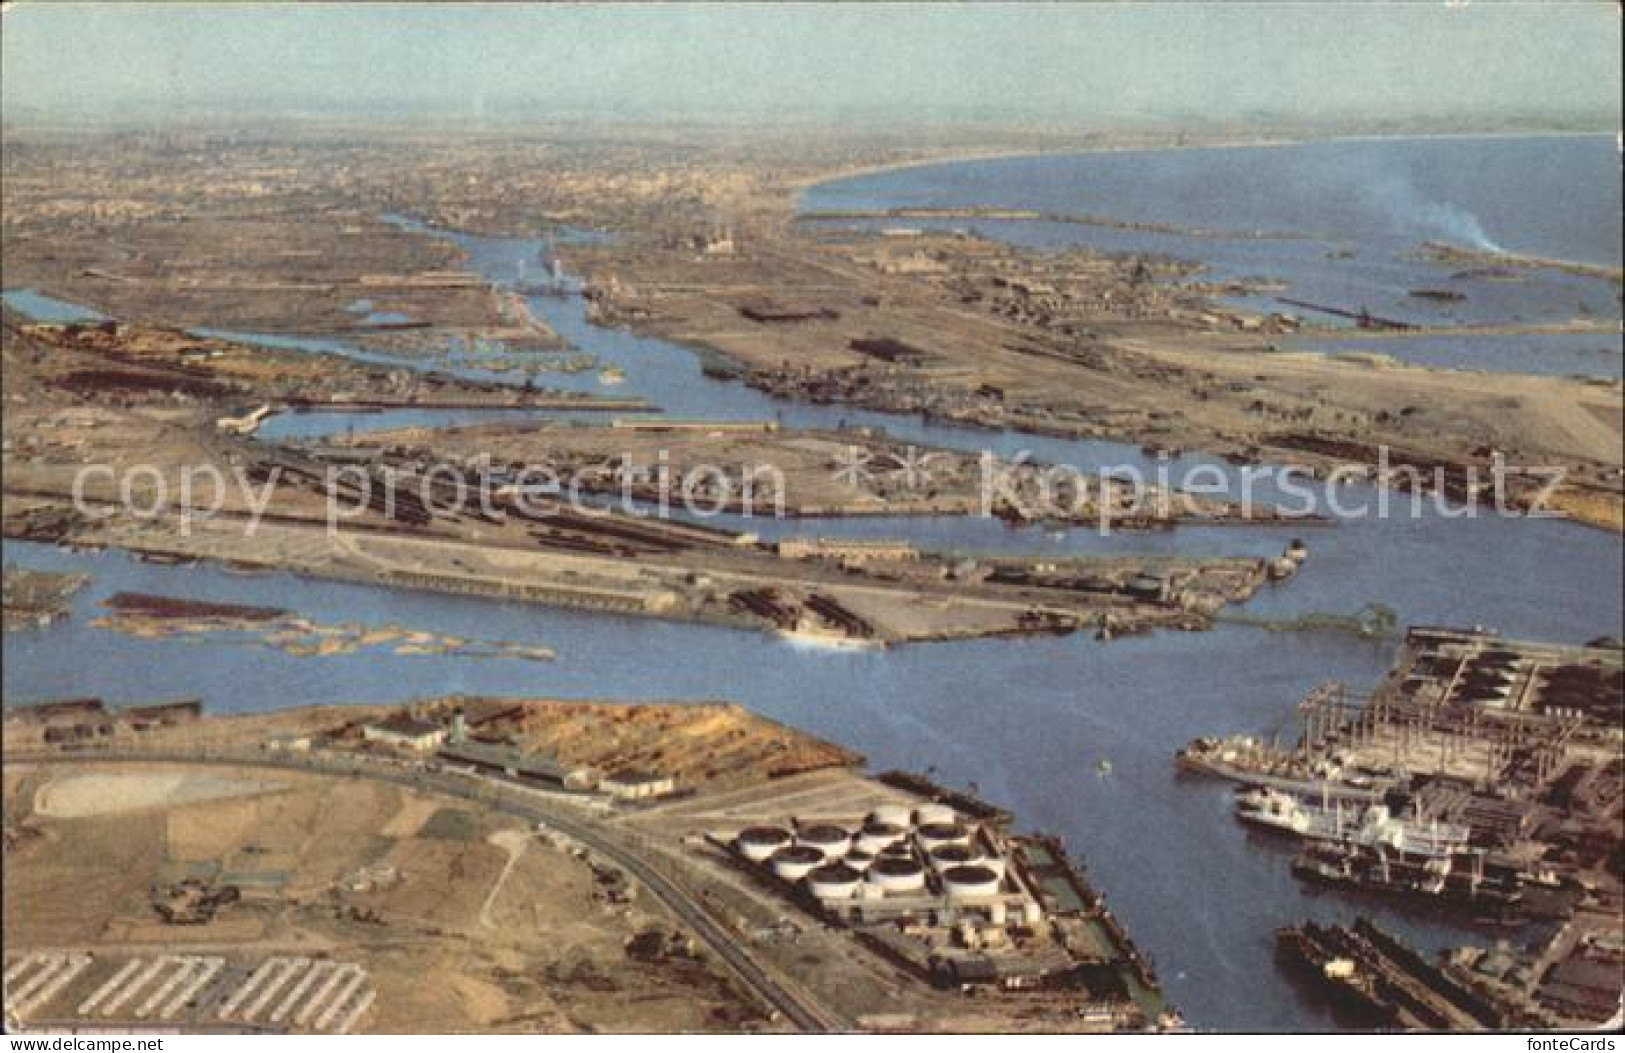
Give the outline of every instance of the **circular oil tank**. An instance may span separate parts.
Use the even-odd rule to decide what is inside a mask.
[[[744,857],[752,862],[762,863],[780,849],[788,846],[791,841],[791,834],[782,828],[770,826],[748,827],[737,835],[735,843],[739,851]]]
[[[942,878],[944,890],[950,900],[967,897],[992,895],[998,893],[1000,886],[1000,877],[993,869],[980,865],[954,866],[943,872]]]
[[[957,822],[958,817],[954,809],[947,805],[932,803],[918,805],[913,814],[914,822],[921,826],[932,824]]]
[[[841,863],[831,863],[816,868],[809,872],[806,879],[809,891],[820,900],[848,899],[856,896],[860,886],[861,876],[858,871]]]
[[[948,844],[937,847],[928,853],[930,863],[933,869],[940,872],[952,867],[976,864],[982,862],[982,852],[968,845],[958,844]]]
[[[831,824],[820,824],[804,827],[797,832],[796,843],[819,849],[828,858],[836,858],[842,856],[852,847],[852,837],[844,828]]]
[[[879,858],[871,865],[865,877],[866,882],[882,892],[897,893],[916,891],[925,888],[925,869],[913,859],[899,858]]]
[[[902,840],[907,834],[905,825],[885,822],[872,819],[862,829],[857,839],[856,847],[872,854],[877,854],[885,848]]]
[[[855,848],[846,854],[843,861],[846,865],[860,872],[866,871],[874,861],[875,856],[871,853]]]
[[[911,824],[911,811],[906,807],[901,805],[887,804],[876,807],[868,817],[868,822],[890,825],[900,827],[906,830]]]
[[[772,855],[771,860],[774,871],[779,877],[789,881],[798,881],[824,862],[823,852],[808,846],[793,846],[780,849]]]
[[[929,853],[936,848],[953,844],[969,844],[970,832],[964,825],[956,823],[932,823],[920,826],[916,832],[916,837],[922,849]]]

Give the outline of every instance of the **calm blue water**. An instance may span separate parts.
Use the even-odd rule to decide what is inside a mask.
[[[724,698],[864,751],[876,767],[926,768],[1014,809],[1023,826],[1060,832],[1077,851],[1137,942],[1153,956],[1172,999],[1198,1028],[1321,1029],[1331,1024],[1274,972],[1271,934],[1283,923],[1373,913],[1428,948],[1468,941],[1475,935],[1426,914],[1305,891],[1287,874],[1288,850],[1246,834],[1230,817],[1228,787],[1176,775],[1171,752],[1199,733],[1291,732],[1295,704],[1326,677],[1366,687],[1387,670],[1391,646],[1332,634],[1274,634],[1237,626],[1100,643],[1083,636],[904,647],[881,653],[812,652],[760,634],[292,578],[235,576],[215,568],[152,567],[116,553],[80,554],[8,541],[4,556],[35,567],[88,569],[96,576],[66,625],[5,636],[4,694],[14,701],[81,694],[133,700],[197,694],[227,712],[320,702],[381,702],[453,692],[637,699]],[[1312,556],[1294,582],[1267,589],[1247,606],[1259,613],[1352,612],[1368,601],[1388,603],[1406,623],[1486,624],[1514,634],[1578,642],[1625,629],[1619,585],[1625,572],[1619,539],[1565,522],[1408,515],[1408,503],[1396,497],[1397,518],[1350,517],[1334,528],[1306,531]],[[101,599],[123,589],[291,607],[316,620],[394,621],[444,632],[552,646],[560,659],[545,665],[451,657],[339,656],[316,658],[178,640],[144,642],[87,627]],[[678,346],[589,326],[576,299],[537,299],[531,303],[579,347],[627,370],[623,393],[645,395],[680,416],[780,420],[795,426],[881,425],[906,440],[1010,455],[1027,448],[1041,459],[1084,466],[1131,465],[1152,473],[1158,464],[1132,448],[941,427],[906,418],[772,402],[741,386],[703,378],[693,355]],[[1146,535],[1008,530],[992,522],[940,519],[728,523],[777,537],[789,533],[900,536],[959,551],[1275,555],[1290,535],[1278,529],[1208,528]],[[541,251],[533,240],[463,238],[478,267],[500,276]],[[270,425],[346,423],[312,414],[281,417]],[[408,419],[404,414],[356,415],[357,427]],[[1016,186],[984,204],[1025,205]],[[1345,502],[1376,501],[1368,489],[1349,487]],[[882,204],[910,204],[906,180]],[[1513,236],[1489,214],[1482,219],[1499,238]],[[1192,215],[1205,225],[1233,224],[1231,217]],[[1290,210],[1259,224],[1296,225]],[[1175,468],[1211,463],[1187,456]]]
[[[1421,324],[1555,322],[1578,316],[1619,318],[1618,287],[1610,282],[1548,271],[1518,270],[1502,276],[1471,275],[1468,268],[1427,264],[1410,258],[1425,241],[1615,266],[1621,261],[1621,169],[1612,136],[1558,138],[1340,141],[1269,147],[1054,155],[925,166],[835,181],[808,190],[802,201],[804,211],[907,207],[1005,207],[1097,216],[1235,233],[1262,232],[1285,237],[1195,237],[1036,221],[905,221],[908,226],[967,228],[1026,247],[1054,249],[1080,245],[1107,252],[1151,253],[1205,263],[1216,279],[1266,278],[1289,282],[1289,297]],[[1346,324],[1264,296],[1238,302],[1263,310],[1285,311],[1326,326]],[[1429,301],[1409,295],[1417,288],[1451,289],[1467,296],[1462,302]]]
[[[1380,339],[1342,338],[1329,340],[1310,337],[1283,341],[1283,347],[1320,351],[1330,354],[1380,354],[1424,366],[1492,372],[1519,372],[1563,376],[1605,377],[1620,380],[1625,362],[1621,334],[1579,332],[1502,335],[1458,335],[1386,336]]]
[[[0,293],[0,301],[39,322],[60,324],[67,323],[103,321],[106,317],[88,308],[60,300],[29,289],[10,289]]]

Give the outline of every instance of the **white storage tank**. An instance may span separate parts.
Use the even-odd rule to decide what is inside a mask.
[[[904,839],[908,833],[905,825],[871,819],[862,829],[857,838],[856,847],[871,854],[877,854],[886,848]]]
[[[940,873],[952,867],[979,864],[983,862],[985,857],[980,849],[970,845],[958,844],[950,844],[937,847],[929,852],[928,856],[932,869]]]
[[[816,848],[798,845],[780,849],[772,855],[771,859],[774,872],[780,877],[789,881],[798,881],[824,862],[823,854]]]
[[[849,851],[852,845],[851,835],[844,828],[831,824],[818,824],[801,828],[796,835],[796,843],[819,849],[826,858],[833,859],[843,856]]]
[[[859,872],[843,863],[830,863],[818,867],[809,872],[806,879],[808,889],[818,900],[831,900],[850,899],[857,895],[862,880]]]
[[[866,883],[883,893],[902,893],[922,890],[925,886],[925,870],[917,861],[906,858],[878,858],[870,867],[865,877]]]
[[[948,868],[942,875],[943,888],[950,901],[966,898],[994,895],[1000,891],[1000,877],[993,869],[979,865],[965,865]]]
[[[773,826],[754,826],[741,831],[735,838],[735,845],[740,854],[752,862],[760,863],[765,861],[780,849],[790,845],[792,839],[789,831]]]
[[[954,823],[933,823],[924,825],[917,829],[915,836],[921,848],[928,853],[939,847],[957,844],[963,845],[969,843],[971,835],[970,830],[962,824]]]
[[[954,809],[946,805],[935,803],[926,803],[916,807],[913,814],[915,823],[921,826],[937,823],[952,823],[957,821],[958,816]]]
[[[911,826],[912,815],[910,809],[905,806],[892,804],[877,806],[868,817],[868,822],[886,824],[900,827],[906,830]]]

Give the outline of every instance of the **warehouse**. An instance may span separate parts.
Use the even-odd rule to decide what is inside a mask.
[[[546,757],[523,753],[508,747],[475,743],[447,744],[437,755],[446,761],[470,765],[483,771],[500,774],[509,779],[540,784],[553,788],[572,791],[589,791],[598,786],[598,776],[590,767],[565,764]]]
[[[363,740],[426,753],[433,750],[445,740],[447,730],[437,723],[418,720],[405,715],[398,715],[381,722],[365,726],[362,731]]]

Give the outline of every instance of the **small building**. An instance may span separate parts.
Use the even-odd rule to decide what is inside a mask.
[[[780,324],[816,321],[834,321],[840,318],[840,312],[829,307],[782,303],[771,301],[757,301],[738,307],[739,313],[749,320],[765,324]]]
[[[881,273],[896,275],[936,275],[947,274],[950,269],[947,264],[923,252],[900,254],[883,251],[868,253],[860,253],[853,256],[854,262],[872,267]]]
[[[428,752],[440,746],[446,738],[447,731],[441,724],[420,720],[401,714],[389,718],[376,724],[365,725],[362,732],[364,741],[382,743],[390,746],[422,752]]]
[[[860,564],[872,561],[910,561],[918,558],[919,550],[906,542],[874,539],[818,538],[786,538],[778,543],[777,550],[780,556],[790,559],[807,559],[818,558],[835,559],[854,564]]]
[[[666,796],[676,792],[675,776],[657,774],[638,769],[624,769],[605,776],[599,787],[618,799],[642,799]]]

